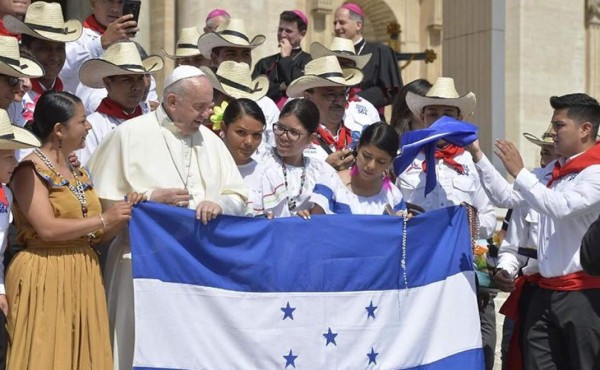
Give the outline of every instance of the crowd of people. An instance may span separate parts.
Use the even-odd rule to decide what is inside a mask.
[[[432,83],[421,78],[403,86],[394,52],[386,45],[369,42],[363,38],[364,12],[356,3],[344,3],[334,13],[335,36],[329,46],[314,42],[307,53],[299,47],[311,20],[300,10],[282,11],[276,38],[280,52],[252,64],[252,51],[266,42],[266,36],[248,34],[243,20],[220,8],[209,12],[204,26],[182,28],[174,52],[163,50],[163,55],[177,63],[158,92],[152,73],[164,68],[162,56],[148,55],[133,39],[138,27],[132,15],[122,13],[122,1],[91,0],[92,14],[84,21],[64,20],[59,3],[0,1],[0,256],[6,264],[11,253],[21,246],[6,270],[0,269],[0,316],[6,321],[0,330],[0,367],[11,369],[132,369],[135,334],[132,268],[127,223],[139,202],[152,201],[193,210],[198,221],[207,224],[222,214],[252,217],[301,217],[308,221],[316,214],[363,214],[417,217],[419,213],[467,203],[475,213],[471,222],[473,239],[490,239],[496,228],[496,207],[509,208],[497,264],[492,271],[495,288],[512,293],[502,310],[505,314],[505,369],[600,369],[600,277],[600,240],[600,155],[596,140],[600,118],[600,103],[581,92],[550,98],[551,125],[541,138],[525,132],[525,137],[541,149],[540,167],[529,172],[513,142],[498,140],[494,150],[515,180],[511,185],[493,166],[474,138],[461,144],[439,139],[431,152],[423,148],[403,172],[394,173],[392,164],[407,144],[405,133],[418,131],[429,137],[440,134],[440,117],[466,122],[476,108],[475,93],[459,94],[451,77],[441,77]],[[496,341],[493,289],[478,294],[485,369],[493,369]],[[383,108],[392,105],[391,122],[385,122]],[[99,257],[102,245],[109,245],[102,267]],[[12,229],[15,233],[14,246],[7,243]]]

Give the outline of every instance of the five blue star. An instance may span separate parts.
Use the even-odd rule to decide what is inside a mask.
[[[377,306],[373,306],[373,302],[371,301],[369,306],[365,307],[365,310],[366,308],[368,314],[367,319],[370,317],[372,317],[374,320],[375,318],[375,310],[379,307]]]
[[[298,356],[293,354],[292,350],[290,348],[289,354],[282,357],[286,360],[286,364],[285,367],[286,368],[291,365],[291,366],[295,368],[295,361]]]
[[[333,333],[331,329],[332,328],[328,328],[328,332],[323,334],[326,340],[326,346],[331,343],[337,346],[335,339],[338,334],[339,333]]]
[[[293,316],[293,312],[294,312],[296,308],[291,307],[289,303],[288,301],[286,307],[281,307],[281,311],[283,311],[284,315],[282,319],[283,320],[285,320],[287,318],[294,320]]]
[[[369,359],[369,363],[367,364],[375,363],[373,364],[377,364],[376,359],[376,357],[380,354],[375,352],[373,347],[372,346],[371,352],[367,354],[367,355]]]

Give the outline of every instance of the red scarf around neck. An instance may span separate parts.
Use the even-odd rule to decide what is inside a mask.
[[[336,141],[331,133],[320,124],[317,130],[318,136],[329,146],[334,145],[336,151],[340,151],[350,145],[352,141],[351,131],[345,127],[342,122],[338,137]],[[315,140],[315,144],[319,144],[319,142]]]
[[[442,159],[444,163],[453,168],[459,173],[462,174],[464,173],[464,166],[454,160],[454,157],[461,154],[465,152],[465,149],[457,146],[453,144],[449,144],[442,148],[437,148],[434,155],[435,159]],[[422,168],[424,172],[427,172],[427,164],[425,160],[422,164]]]
[[[38,79],[34,78],[31,79],[32,86],[32,90],[38,94],[39,95],[43,94],[44,92],[48,90],[59,91],[63,91],[63,84],[61,80],[57,77],[53,86],[51,89],[47,89],[40,83]]]
[[[83,23],[83,27],[86,28],[90,29],[102,35],[106,32],[106,27],[102,26],[96,19],[93,15],[89,15]]]
[[[96,110],[98,112],[103,113],[109,116],[120,119],[128,120],[142,115],[142,108],[138,105],[132,113],[127,113],[122,106],[113,100],[108,97],[104,97]]]
[[[547,187],[550,188],[553,182],[571,173],[578,173],[591,165],[600,164],[600,144],[595,144],[593,147],[571,160],[567,162],[564,166],[560,164],[559,159],[555,163],[552,172],[552,178],[547,182]]]
[[[9,204],[6,194],[5,186],[2,184],[0,184],[0,203],[4,205],[4,206],[8,208]]]
[[[20,34],[14,34],[9,31],[5,28],[3,20],[0,17],[0,36],[9,36],[17,38],[19,40],[21,39]]]

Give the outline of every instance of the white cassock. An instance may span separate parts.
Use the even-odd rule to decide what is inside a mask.
[[[112,130],[126,120],[107,115],[106,113],[95,112],[87,116],[88,121],[92,127],[88,132],[86,139],[86,144],[84,148],[75,152],[82,166],[86,166],[88,162],[102,140],[112,132]]]
[[[149,197],[154,189],[177,188],[187,188],[191,196],[189,208],[194,210],[201,201],[208,200],[219,204],[226,215],[245,215],[247,211],[246,203],[247,191],[241,176],[229,152],[219,137],[203,126],[193,135],[183,136],[160,106],[157,110],[122,123],[103,139],[87,164],[92,174],[96,191],[100,199],[116,201],[123,200],[126,194],[132,191],[144,193]],[[128,231],[124,230],[112,243],[108,253],[104,275],[113,345],[114,369],[132,369],[135,333],[134,318],[133,285]]]

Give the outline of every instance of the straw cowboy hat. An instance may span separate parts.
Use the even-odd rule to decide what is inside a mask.
[[[0,36],[0,50],[2,51],[0,55],[0,74],[2,74],[14,77],[26,77],[35,78],[43,76],[45,72],[41,66],[36,62],[30,59],[20,57],[18,41],[16,38],[9,36]]]
[[[242,98],[247,98],[251,100],[256,101],[265,96],[268,90],[269,82],[268,78],[264,75],[258,76],[254,79],[251,78],[251,73],[250,66],[245,63],[239,63],[232,61],[223,61],[215,73],[207,67],[199,67],[206,74],[214,88],[224,94],[235,99]]]
[[[111,76],[134,74],[145,74],[155,72],[161,70],[164,65],[162,58],[153,54],[142,61],[135,43],[131,42],[120,42],[110,46],[104,53],[101,59],[90,59],[82,64],[79,74],[81,82],[88,87],[97,88],[104,88],[103,78]]]
[[[356,55],[354,45],[352,40],[338,37],[334,37],[329,48],[318,42],[313,42],[310,47],[310,53],[313,59],[320,58],[326,56],[333,55],[337,57],[351,60],[355,62],[356,68],[363,69],[370,59],[372,54]]]
[[[81,36],[83,27],[80,21],[75,19],[64,21],[61,5],[58,3],[49,3],[40,1],[31,4],[27,10],[24,21],[22,21],[11,15],[4,16],[4,25],[10,32],[20,34],[26,34],[39,39],[64,43],[77,40]]]
[[[317,87],[336,87],[340,86],[349,87],[359,84],[363,78],[363,73],[358,68],[346,68],[342,69],[336,57],[332,55],[320,58],[314,59],[305,65],[305,70],[304,75],[291,82],[286,91],[287,97],[300,97],[305,90]]]
[[[545,132],[542,134],[541,139],[532,134],[526,132],[522,134],[525,138],[534,144],[539,146],[554,145],[554,139],[553,141],[554,136],[552,133],[552,124],[550,124]]]
[[[173,59],[184,57],[190,57],[200,55],[200,52],[197,46],[198,40],[201,36],[196,26],[181,29],[179,37],[177,43],[175,52],[173,55],[169,54],[163,49],[162,50],[163,52],[168,58]]]
[[[421,96],[408,91],[406,98],[406,102],[409,108],[416,116],[420,115],[425,107],[433,105],[451,106],[458,107],[464,118],[473,114],[476,103],[476,97],[474,93],[470,92],[460,97],[455,87],[454,80],[448,77],[439,77],[425,96]]]
[[[27,130],[11,124],[9,116],[7,111],[3,109],[0,109],[0,150],[10,150],[32,148],[41,146],[40,140],[33,134]]]
[[[228,47],[253,49],[260,45],[262,45],[267,38],[263,35],[256,35],[251,41],[245,29],[244,21],[240,19],[228,19],[230,20],[219,26],[216,31],[202,34],[198,40],[197,45],[200,52],[204,57],[209,58],[212,50],[219,47]]]

